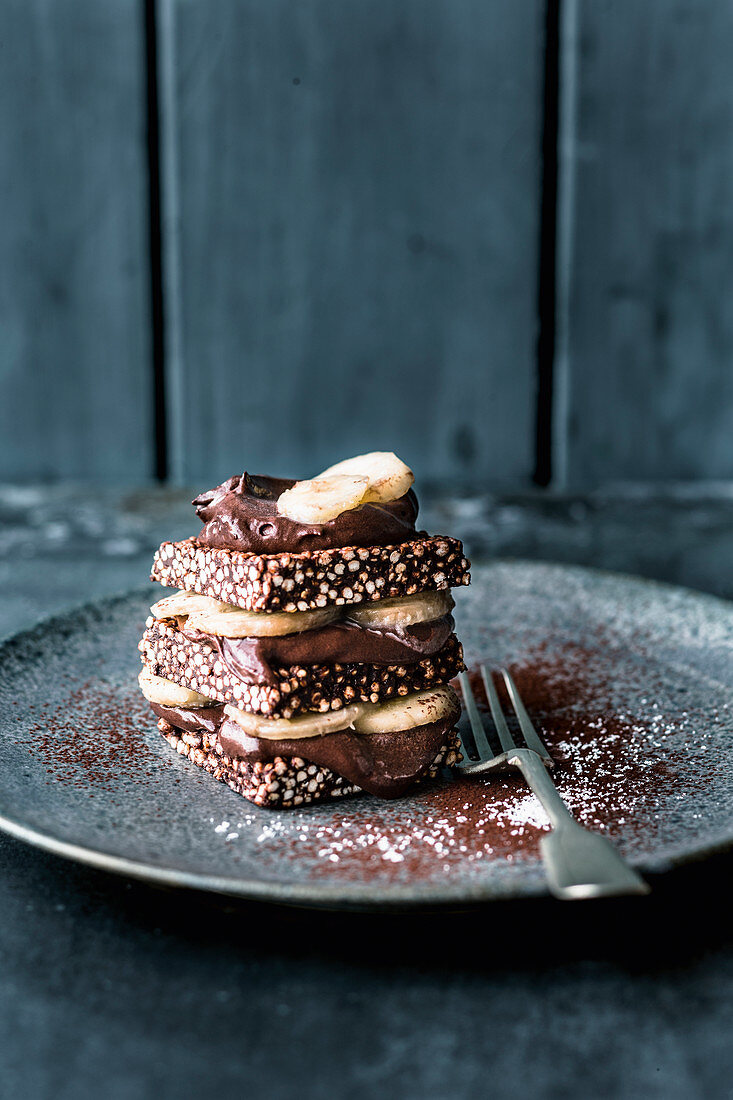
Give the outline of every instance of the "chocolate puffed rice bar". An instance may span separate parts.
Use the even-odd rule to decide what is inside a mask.
[[[412,540],[396,546],[351,547],[271,555],[253,554],[201,545],[193,538],[178,542],[164,542],[155,555],[150,578],[164,585],[202,594],[247,610],[292,612],[411,595],[420,591],[464,586],[470,583],[469,563],[458,540],[442,536]]]

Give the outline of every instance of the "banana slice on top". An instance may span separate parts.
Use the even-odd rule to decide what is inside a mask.
[[[318,478],[348,475],[368,478],[368,487],[360,503],[377,502],[386,503],[397,499],[405,494],[414,483],[414,475],[410,468],[392,452],[372,452],[341,461],[321,473]]]
[[[248,611],[222,604],[219,608],[190,615],[186,626],[213,636],[232,638],[255,637],[277,637],[317,629],[341,616],[341,608],[331,607],[303,612],[262,612]]]
[[[361,503],[368,488],[368,478],[363,475],[339,475],[333,476],[321,476],[315,479],[296,482],[294,486],[281,494],[277,502],[277,509],[280,514],[299,523],[321,525],[356,507]]]
[[[195,708],[217,705],[217,701],[154,674],[148,668],[143,668],[138,677],[138,683],[143,694],[147,700],[165,706]]]
[[[330,467],[312,480],[298,482],[278,498],[277,507],[281,514],[298,522],[310,524],[324,524],[342,513],[365,503],[385,503],[398,499],[409,490],[414,481],[414,473],[392,452],[373,452],[341,461]]]
[[[453,609],[455,603],[449,591],[429,591],[406,597],[379,600],[368,604],[355,606],[352,610],[349,606],[344,610],[349,619],[366,628],[375,628],[404,627],[423,622],[430,622],[443,617]]]

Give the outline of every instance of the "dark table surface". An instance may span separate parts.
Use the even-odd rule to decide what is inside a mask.
[[[383,916],[313,912],[218,901],[204,896],[153,889],[67,862],[0,835],[0,1096],[36,1098],[228,1096],[311,1097],[731,1097],[733,1093],[733,930],[728,896],[733,857],[724,855],[655,879],[650,898],[574,904],[542,900],[497,904],[467,912]],[[475,497],[451,501],[435,492],[424,511],[426,525],[462,536],[475,560],[496,555],[574,562],[634,572],[733,597],[733,495],[727,486],[705,492],[673,485],[663,491],[628,487],[590,497]],[[160,539],[191,534],[190,493],[159,489],[127,490],[0,487],[0,573],[4,634],[77,602],[144,584],[152,552]]]

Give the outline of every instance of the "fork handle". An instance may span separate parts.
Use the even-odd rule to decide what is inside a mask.
[[[623,894],[646,894],[650,890],[642,878],[623,859],[612,844],[604,837],[579,825],[572,816],[556,789],[537,753],[529,749],[519,749],[508,756],[508,763],[517,766],[550,818],[553,831],[541,837],[540,844],[551,892],[559,898],[574,899]]]

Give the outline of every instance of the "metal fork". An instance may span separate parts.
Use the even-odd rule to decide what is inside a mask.
[[[461,737],[465,763],[457,770],[466,775],[477,775],[505,766],[518,768],[550,818],[552,832],[541,835],[540,844],[551,892],[558,898],[574,899],[623,894],[647,894],[649,886],[623,859],[607,839],[582,827],[574,820],[547,773],[546,766],[553,766],[553,761],[531,722],[512,677],[506,669],[500,669],[527,747],[520,746],[509,731],[491,674],[484,664],[480,670],[502,751],[498,756],[492,751],[466,672],[459,676],[469,721],[475,742],[475,750]]]

